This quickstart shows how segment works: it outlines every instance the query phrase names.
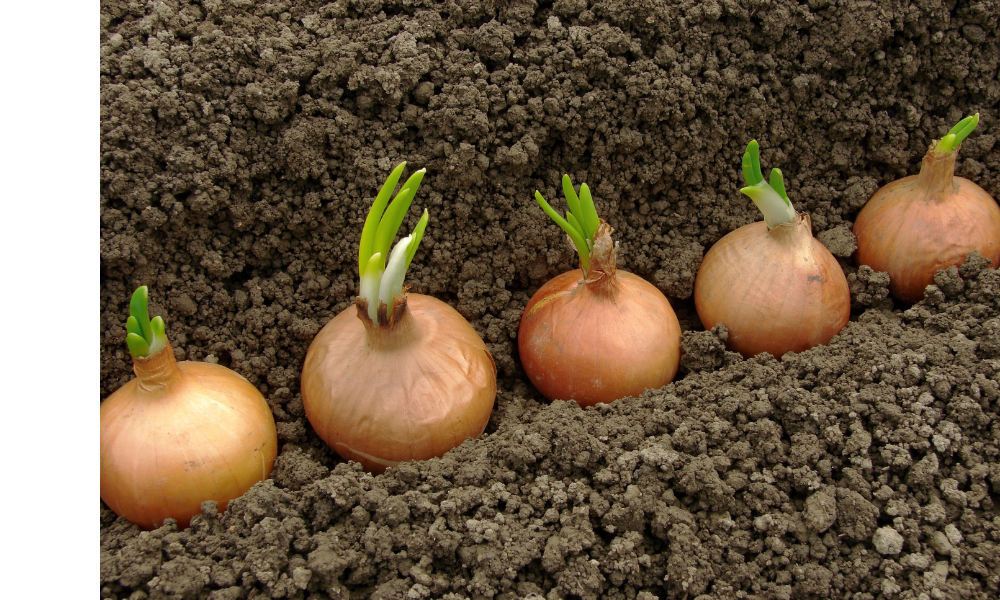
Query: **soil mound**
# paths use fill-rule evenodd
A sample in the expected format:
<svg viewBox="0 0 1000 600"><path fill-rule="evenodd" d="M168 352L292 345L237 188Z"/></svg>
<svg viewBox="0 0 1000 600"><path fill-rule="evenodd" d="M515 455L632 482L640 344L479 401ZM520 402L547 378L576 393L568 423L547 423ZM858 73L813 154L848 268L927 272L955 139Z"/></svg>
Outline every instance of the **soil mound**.
<svg viewBox="0 0 1000 600"><path fill-rule="evenodd" d="M915 171L930 142L967 114L978 111L983 122L962 148L957 171L1000 198L1000 159L994 131L1000 115L1000 13L988 3L686 0L596 0L252 2L101 1L101 398L133 376L124 341L128 299L138 285L150 285L151 313L163 315L178 360L207 360L231 367L261 389L275 414L282 446L273 475L220 514L208 503L189 529L142 532L101 505L101 596L120 599L377 598L773 598L808 597L993 598L1000 589L1000 274L974 255L965 267L940 273L926 300L910 308L891 303L884 274L852 267L851 219L877 187ZM437 460L406 465L375 478L340 460L315 436L304 417L297 381L308 344L323 324L355 301L357 243L370 201L392 166L429 170L404 229L411 230L424 206L432 219L407 279L414 291L447 300L472 322L497 361L500 393L487 433ZM533 202L534 189L554 200L563 172L592 187L598 211L615 229L620 267L652 281L672 300L686 331L681 375L668 387L594 409L540 399L519 368L515 338L522 309L541 283L576 266L572 247ZM759 215L738 192L740 156L751 137L760 140L765 168L781 167L795 209L811 213L814 232L842 260L852 288L853 320L828 346L782 357L741 358L724 350L725 328L703 332L690 301L695 273L708 246Z"/></svg>

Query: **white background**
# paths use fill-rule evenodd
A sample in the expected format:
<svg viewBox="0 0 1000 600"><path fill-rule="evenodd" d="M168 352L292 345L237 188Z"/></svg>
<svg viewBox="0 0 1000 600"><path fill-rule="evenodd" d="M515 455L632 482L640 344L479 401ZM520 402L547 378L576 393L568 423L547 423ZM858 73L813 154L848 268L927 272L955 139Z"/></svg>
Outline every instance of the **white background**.
<svg viewBox="0 0 1000 600"><path fill-rule="evenodd" d="M5 558L0 563L6 598L97 598L99 589L99 26L99 2L5 2L0 49L0 301L0 355L5 386L0 387L0 415L3 467L0 472Z"/></svg>

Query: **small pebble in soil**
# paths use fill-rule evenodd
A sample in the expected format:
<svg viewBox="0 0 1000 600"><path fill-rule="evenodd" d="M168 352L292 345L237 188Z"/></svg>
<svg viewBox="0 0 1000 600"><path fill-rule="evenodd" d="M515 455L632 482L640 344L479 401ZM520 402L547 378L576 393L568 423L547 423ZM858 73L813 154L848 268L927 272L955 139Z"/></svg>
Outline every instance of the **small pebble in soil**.
<svg viewBox="0 0 1000 600"><path fill-rule="evenodd" d="M896 555L901 552L904 541L902 535L890 526L879 528L872 537L872 542L878 552L884 555Z"/></svg>
<svg viewBox="0 0 1000 600"><path fill-rule="evenodd" d="M930 536L929 543L930 546L937 554L945 556L950 556L954 548L943 531L936 531Z"/></svg>
<svg viewBox="0 0 1000 600"><path fill-rule="evenodd" d="M806 522L810 528L818 533L822 533L831 527L836 520L837 516L836 499L826 491L821 491L814 494L807 499L805 503L805 511L804 515Z"/></svg>
<svg viewBox="0 0 1000 600"><path fill-rule="evenodd" d="M949 524L944 528L944 532L950 543L954 546L958 545L963 541L964 537L958 529L954 524Z"/></svg>

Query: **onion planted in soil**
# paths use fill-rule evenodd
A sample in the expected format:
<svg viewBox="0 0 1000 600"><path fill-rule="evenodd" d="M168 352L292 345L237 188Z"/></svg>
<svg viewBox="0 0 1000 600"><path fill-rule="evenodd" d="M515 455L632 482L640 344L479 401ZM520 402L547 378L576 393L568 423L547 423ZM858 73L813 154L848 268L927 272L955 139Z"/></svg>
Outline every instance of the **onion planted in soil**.
<svg viewBox="0 0 1000 600"><path fill-rule="evenodd" d="M961 143L978 124L978 113L961 121L941 140L932 145L923 159L919 174L894 181L878 190L861 210L853 227L857 238L857 250L855 256L857 263L889 274L891 294L896 298L911 303L923 298L926 287L932 284L937 271L965 263L967 254L976 251L995 265L1000 264L1000 208L991 196L975 183L954 175L955 162Z"/></svg>
<svg viewBox="0 0 1000 600"><path fill-rule="evenodd" d="M564 175L562 182L569 209L565 219L556 213L537 190L535 196L540 206L567 234L578 251L581 268L555 277L540 288L526 306L519 325L518 346L521 363L532 383L548 399L573 399L583 406L605 403L661 387L672 381L678 370L681 338L679 322L668 300L657 288L636 275L616 268L616 249L611 237L612 228L598 217L589 188L583 183L577 195L568 176Z"/></svg>
<svg viewBox="0 0 1000 600"><path fill-rule="evenodd" d="M165 334L163 318L148 319L148 290L144 285L133 294L127 326L127 342L136 376L100 404L101 431L100 442L101 498L115 513L146 529L160 527L166 518L176 519L181 528L187 527L191 517L200 512L201 502L214 500L223 511L229 501L244 494L250 487L269 476L277 454L277 435L273 416L261 393L243 377L221 365L189 361L177 362Z"/></svg>
<svg viewBox="0 0 1000 600"><path fill-rule="evenodd" d="M405 166L405 161L393 170L375 200L364 225L359 250L360 293L355 304L332 319L316 336L307 353L300 383L306 416L319 436L343 458L361 463L368 471L379 472L403 462L438 457L467 439L480 436L489 419L496 395L496 368L486 346L470 324L455 310L441 300L418 294L407 294L403 284L405 274L415 254L429 218L425 210L412 235L400 240L390 254L389 249L426 171L417 171L406 182L390 204L389 200Z"/></svg>
<svg viewBox="0 0 1000 600"><path fill-rule="evenodd" d="M766 351L777 358L790 351L799 352L826 343L846 325L850 316L850 294L846 278L837 260L811 233L811 221L807 214L796 214L786 194L780 169L772 169L769 183L765 182L760 168L758 144L755 140L750 142L743 158L743 175L747 185L740 191L750 197L764 215L765 221L746 225L724 236L706 254L696 277L694 296L697 311L706 330L724 322L729 331L728 346L747 358Z"/></svg>

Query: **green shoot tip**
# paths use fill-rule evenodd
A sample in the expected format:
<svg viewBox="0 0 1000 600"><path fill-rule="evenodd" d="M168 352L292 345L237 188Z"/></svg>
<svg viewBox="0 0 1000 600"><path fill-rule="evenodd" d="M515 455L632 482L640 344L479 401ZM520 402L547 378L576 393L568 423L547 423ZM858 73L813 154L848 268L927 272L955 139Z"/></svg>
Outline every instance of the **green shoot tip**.
<svg viewBox="0 0 1000 600"><path fill-rule="evenodd" d="M126 342L130 353L133 358L138 358L147 356L149 352L149 346L145 339L136 334L129 332L126 338Z"/></svg>
<svg viewBox="0 0 1000 600"><path fill-rule="evenodd" d="M741 162L743 178L747 185L739 190L751 199L761 212L768 227L772 228L778 225L792 222L797 216L787 195L781 170L777 168L771 169L769 182L765 181L760 164L760 154L759 145L756 140L750 140Z"/></svg>
<svg viewBox="0 0 1000 600"><path fill-rule="evenodd" d="M150 320L148 313L148 286L141 286L133 293L130 303L130 315L126 322L126 343L133 358L140 358L154 355L166 347L165 325L162 317L158 316Z"/></svg>
<svg viewBox="0 0 1000 600"><path fill-rule="evenodd" d="M761 212L769 229L779 225L792 222L796 216L794 209L789 201L767 182L762 181L757 184L741 188L740 192L749 197Z"/></svg>
<svg viewBox="0 0 1000 600"><path fill-rule="evenodd" d="M572 208L567 215L573 218L573 223L562 217L549 205L540 192L535 190L535 199L544 212L558 225L559 225L570 238L579 255L581 266L584 269L589 268L589 257L590 247L578 219L572 215Z"/></svg>
<svg viewBox="0 0 1000 600"><path fill-rule="evenodd" d="M425 230L429 219L429 214L426 208L425 208L411 236L411 240L406 251L406 268L407 270L416 253Z"/></svg>
<svg viewBox="0 0 1000 600"><path fill-rule="evenodd" d="M392 242L398 234L407 213L427 171L426 167L415 171L400 187L399 192L393 195L406 165L405 160L392 171L376 197L366 219L359 245L358 267L360 279L359 296L367 300L370 319L376 322L379 300L391 305L392 298L401 294L403 278L416 253L429 219L428 212L424 210L412 234L397 244L391 252Z"/></svg>
<svg viewBox="0 0 1000 600"><path fill-rule="evenodd" d="M772 168L770 175L769 185L783 198L787 205L791 206L791 203L787 195L784 185L782 172L777 168Z"/></svg>
<svg viewBox="0 0 1000 600"><path fill-rule="evenodd" d="M979 113L974 114L961 120L939 141L935 147L935 152L942 153L950 152L959 146L977 126L979 122Z"/></svg>
<svg viewBox="0 0 1000 600"><path fill-rule="evenodd" d="M748 186L757 185L764 180L760 165L759 152L759 143L755 140L751 140L748 144L745 152L742 158L742 170L744 181Z"/></svg>

